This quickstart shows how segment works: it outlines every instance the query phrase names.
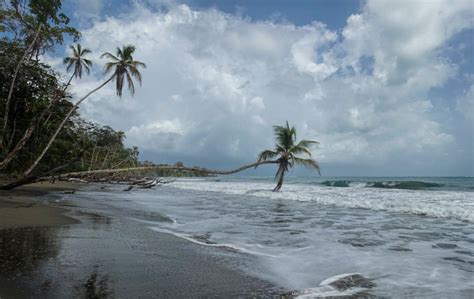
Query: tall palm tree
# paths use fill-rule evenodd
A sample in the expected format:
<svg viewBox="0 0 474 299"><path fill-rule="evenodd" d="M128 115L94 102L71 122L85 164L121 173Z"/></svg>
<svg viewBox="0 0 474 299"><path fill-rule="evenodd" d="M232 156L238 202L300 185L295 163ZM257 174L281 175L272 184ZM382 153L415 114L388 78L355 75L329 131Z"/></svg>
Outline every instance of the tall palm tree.
<svg viewBox="0 0 474 299"><path fill-rule="evenodd" d="M123 49L117 48L116 55L106 52L101 55L101 59L105 57L111 59L112 61L106 63L104 67L104 72L107 74L113 71L112 77L114 77L116 82L116 91L118 96L121 97L124 83L125 79L127 81L128 87L132 95L135 93L135 89L133 81L133 77L137 79L141 85L142 79L141 74L138 69L138 67L142 67L146 68L146 65L142 62L133 60L133 56L131 55L135 52L135 47L131 45L126 45L121 48Z"/></svg>
<svg viewBox="0 0 474 299"><path fill-rule="evenodd" d="M84 56L92 52L87 48L82 48L81 44L77 43L76 46L70 45L70 49L72 50L72 56L63 58L63 64L68 66L66 69L68 73L74 68L72 75L66 85L66 89L70 83L73 78L74 77L78 78L82 78L83 71L84 69L89 76L90 70L93 64L91 60L84 58Z"/></svg>
<svg viewBox="0 0 474 299"><path fill-rule="evenodd" d="M266 161L278 157L276 161L279 166L275 178L277 184L273 191L278 191L282 187L285 174L288 170L296 164L317 170L320 174L320 169L319 165L315 160L311 158L311 153L309 147L313 144L320 144L316 141L306 140L302 140L296 143L296 131L294 126L289 126L288 122L286 122L286 126L274 126L274 131L277 143L275 150L264 150L259 155L257 163ZM298 155L303 154L307 156L305 158L297 156Z"/></svg>
<svg viewBox="0 0 474 299"><path fill-rule="evenodd" d="M131 95L134 95L135 90L132 76L135 77L141 84L142 78L140 71L137 69L140 67L146 68L146 65L142 62L133 60L133 54L136 48L132 45L127 45L122 47L122 49L117 48L117 55L115 56L107 52L101 55L101 58L104 57L110 58L112 61L106 63L104 67L104 73L108 74L113 71L112 75L105 81L76 102L65 117L41 153L30 167L24 172L24 176L30 175L31 173L42 159L61 130L79 105L91 95L115 79L116 83L116 89L117 95L121 97L124 81L126 78Z"/></svg>

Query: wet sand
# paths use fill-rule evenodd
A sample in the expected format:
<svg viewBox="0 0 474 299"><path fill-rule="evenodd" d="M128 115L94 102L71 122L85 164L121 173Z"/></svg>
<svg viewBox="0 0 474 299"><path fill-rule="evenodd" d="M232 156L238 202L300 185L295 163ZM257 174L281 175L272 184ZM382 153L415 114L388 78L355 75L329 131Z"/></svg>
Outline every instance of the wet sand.
<svg viewBox="0 0 474 299"><path fill-rule="evenodd" d="M34 186L18 190L16 195L7 198L1 193L0 216L5 215L7 209L31 209L30 215L37 213L37 217L28 218L26 213L23 220L18 221L11 217L0 228L0 298L163 298L271 298L283 293L281 289L267 282L246 275L232 266L239 263L251 263L253 257L233 252L222 252L216 254L215 249L195 244L173 236L152 231L144 224L130 219L130 215L146 219L155 215L133 215L124 203L124 210L114 210L99 198L78 202L74 200L74 195L59 195L71 198L58 201L53 198L37 197L46 191ZM54 188L61 194L72 187L68 185ZM28 207L21 206L33 204Z"/></svg>
<svg viewBox="0 0 474 299"><path fill-rule="evenodd" d="M23 227L52 226L73 224L78 222L78 220L64 215L67 210L39 203L32 199L45 195L49 192L55 191L58 192L75 192L79 186L68 183L59 183L55 184L45 183L37 183L31 185L25 186L9 191L0 190L0 229Z"/></svg>

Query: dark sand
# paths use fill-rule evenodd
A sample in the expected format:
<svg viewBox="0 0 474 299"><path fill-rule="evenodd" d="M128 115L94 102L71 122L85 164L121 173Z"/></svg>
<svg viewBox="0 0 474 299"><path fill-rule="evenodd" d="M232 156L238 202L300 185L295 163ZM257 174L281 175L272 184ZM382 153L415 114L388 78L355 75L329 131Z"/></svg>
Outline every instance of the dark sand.
<svg viewBox="0 0 474 299"><path fill-rule="evenodd" d="M0 190L0 229L23 227L50 226L63 225L78 223L79 220L63 215L67 210L39 203L32 199L45 195L49 192L53 191L60 192L71 192L77 190L78 186L76 185L65 183L52 184L48 183L38 183L22 187L9 191Z"/></svg>
<svg viewBox="0 0 474 299"><path fill-rule="evenodd" d="M72 199L58 202L43 196L32 201L32 197L43 194L52 187L45 185L22 188L10 194L0 193L0 218L2 222L0 229L0 298L189 298L275 298L284 291L264 281L245 275L235 266L241 263L252 263L252 257L244 254L223 251L217 254L218 249L199 245L173 236L152 231L144 224L130 219L130 215L145 219L150 218L159 219L159 215L134 215L124 202L123 210L112 208L99 199L85 202L74 201L74 195L68 195ZM70 185L55 185L55 189L60 193L75 187Z"/></svg>

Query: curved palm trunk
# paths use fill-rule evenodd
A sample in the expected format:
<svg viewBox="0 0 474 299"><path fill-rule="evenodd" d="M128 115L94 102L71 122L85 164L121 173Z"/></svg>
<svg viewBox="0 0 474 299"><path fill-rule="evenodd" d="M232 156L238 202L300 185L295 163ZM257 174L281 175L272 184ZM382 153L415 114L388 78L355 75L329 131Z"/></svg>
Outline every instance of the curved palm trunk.
<svg viewBox="0 0 474 299"><path fill-rule="evenodd" d="M280 161L263 161L242 166L236 169L224 171L220 170L213 170L197 168L180 167L172 166L152 166L136 167L117 169L111 169L95 170L78 172L74 172L58 175L54 178L60 179L64 179L73 177L77 178L84 177L91 175L110 174L124 172L133 172L159 170L165 169L168 170L174 170L202 172L205 172L209 174L220 174L224 175L236 173L244 170L250 168L265 164L278 164ZM12 183L5 186L0 187L0 189L10 189L26 184L32 183L38 179L43 178L48 178L49 172L41 176L27 176L17 181Z"/></svg>
<svg viewBox="0 0 474 299"><path fill-rule="evenodd" d="M235 169L226 171L214 170L205 170L205 172L207 172L211 174L216 174L227 175L235 173L248 169L248 168L257 167L260 165L267 164L276 164L280 162L276 161L263 161L250 164L242 166L242 167Z"/></svg>
<svg viewBox="0 0 474 299"><path fill-rule="evenodd" d="M286 172L289 170L289 164L288 160L287 160L282 157L277 160L278 164L279 162L279 167L277 172L275 176L275 180L277 180L277 184L273 190L273 192L279 191L281 188L283 184L285 173Z"/></svg>
<svg viewBox="0 0 474 299"><path fill-rule="evenodd" d="M281 175L280 175L276 186L273 190L273 192L279 191L281 188L283 184L285 172L286 172L283 168Z"/></svg>
<svg viewBox="0 0 474 299"><path fill-rule="evenodd" d="M18 74L21 67L28 54L33 48L38 38L42 28L43 24L40 24L35 35L33 40L25 51L23 55L17 65L14 72L11 84L10 85L9 90L6 101L5 108L5 112L3 121L2 130L0 133L0 146L1 144L2 146L4 137L8 123L9 113L9 108L11 99Z"/></svg>
<svg viewBox="0 0 474 299"><path fill-rule="evenodd" d="M24 172L23 176L28 176L33 171L49 149L52 144L66 123L77 108L79 105L91 95L103 87L111 81L115 77L113 76L112 76L102 84L85 95L84 97L77 101L64 118L57 129L53 135L50 139L48 143L41 153L29 168Z"/></svg>
<svg viewBox="0 0 474 299"><path fill-rule="evenodd" d="M41 121L45 116L51 109L52 107L57 101L60 97L54 97L50 102L47 108L43 110L39 116L34 118L31 122L30 126L25 132L22 138L18 142L15 146L6 156L4 160L0 161L0 170L5 168L12 161L14 157L16 157L18 152L25 146L27 142L30 138L35 130L39 127ZM74 76L74 73L68 81L62 92L65 92L70 83Z"/></svg>
<svg viewBox="0 0 474 299"><path fill-rule="evenodd" d="M236 169L228 170L216 170L197 168L182 167L170 166L152 166L136 167L116 169L108 169L96 170L77 172L73 172L60 175L59 178L76 177L84 177L89 175L104 174L125 172L144 171L160 170L164 169L169 170L175 170L200 172L204 172L210 174L217 174L226 175L236 173L244 170L250 168L256 167L260 165L269 164L275 164L280 163L277 161L263 161L245 165Z"/></svg>

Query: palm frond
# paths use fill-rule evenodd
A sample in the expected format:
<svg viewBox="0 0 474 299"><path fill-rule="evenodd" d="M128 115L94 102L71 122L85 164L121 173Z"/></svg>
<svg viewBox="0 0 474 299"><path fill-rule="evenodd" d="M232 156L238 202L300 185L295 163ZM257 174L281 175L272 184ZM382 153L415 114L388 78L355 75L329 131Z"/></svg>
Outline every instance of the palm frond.
<svg viewBox="0 0 474 299"><path fill-rule="evenodd" d="M72 58L70 57L65 57L63 60L63 64L65 65L70 63Z"/></svg>
<svg viewBox="0 0 474 299"><path fill-rule="evenodd" d="M87 59L83 59L83 61L88 67L92 67L93 63L91 60Z"/></svg>
<svg viewBox="0 0 474 299"><path fill-rule="evenodd" d="M134 65L130 65L128 68L130 72L133 77L137 78L138 82L139 80L140 86L142 82L142 77L140 72L139 71Z"/></svg>
<svg viewBox="0 0 474 299"><path fill-rule="evenodd" d="M82 55L88 54L93 52L89 49L87 48L84 48L81 53L82 53Z"/></svg>
<svg viewBox="0 0 474 299"><path fill-rule="evenodd" d="M125 79L127 81L128 89L133 96L135 92L135 88L133 79L136 78L141 86L142 80L142 76L137 67L146 67L145 63L138 61L134 61L132 55L136 48L132 45L126 45L121 48L117 46L116 52L116 56L108 52L103 53L100 58L108 58L112 60L108 62L104 65L104 72L105 74L113 72L113 77L116 81L116 89L117 95L121 97L124 83Z"/></svg>
<svg viewBox="0 0 474 299"><path fill-rule="evenodd" d="M314 144L317 145L319 145L319 142L318 141L308 140L300 140L302 141L298 142L297 146L308 147L309 147Z"/></svg>
<svg viewBox="0 0 474 299"><path fill-rule="evenodd" d="M118 62L119 60L120 62L120 59L114 55L108 52L103 53L100 57L101 58L108 58Z"/></svg>
<svg viewBox="0 0 474 299"><path fill-rule="evenodd" d="M133 80L129 72L127 71L125 71L125 73L128 85L129 90L132 95L133 96L135 92L135 88L134 85Z"/></svg>
<svg viewBox="0 0 474 299"><path fill-rule="evenodd" d="M261 152L258 157L258 161L256 162L260 162L265 161L272 158L276 157L278 154L277 152L270 150L265 150Z"/></svg>
<svg viewBox="0 0 474 299"><path fill-rule="evenodd" d="M308 154L306 155L311 156L311 152L310 151L307 147L295 145L296 146L291 147L289 151L290 152L295 155L303 153Z"/></svg>
<svg viewBox="0 0 474 299"><path fill-rule="evenodd" d="M125 60L128 60L133 61L132 55L135 51L136 50L135 46L131 45L125 45L122 50L121 52L122 52L123 57L121 57Z"/></svg>
<svg viewBox="0 0 474 299"><path fill-rule="evenodd" d="M90 71L89 67L93 66L92 65L92 61L84 58L84 54L85 55L92 52L88 49L83 47L79 44L74 45L76 46L70 45L70 49L71 49L73 53L71 57L64 58L63 63L68 65L66 70L69 72L74 66L74 72L73 76L77 78L77 77L82 78L83 68L86 68L86 71L89 75Z"/></svg>
<svg viewBox="0 0 474 299"><path fill-rule="evenodd" d="M116 62L109 62L104 65L104 74L107 74L111 72L112 70L117 64Z"/></svg>
<svg viewBox="0 0 474 299"><path fill-rule="evenodd" d="M304 166L310 169L314 169L318 171L319 174L321 174L320 171L320 167L318 163L318 162L313 159L306 159L298 157L294 157L294 160L296 164Z"/></svg>
<svg viewBox="0 0 474 299"><path fill-rule="evenodd" d="M134 61L130 64L137 66L135 67L141 67L146 68L146 64L142 62L138 61Z"/></svg>

